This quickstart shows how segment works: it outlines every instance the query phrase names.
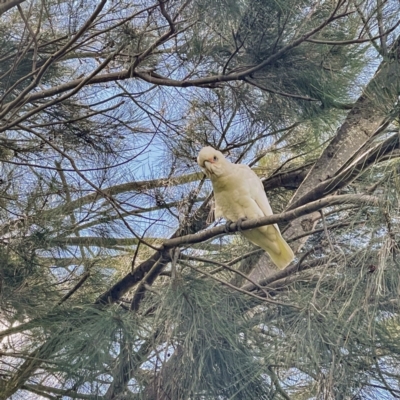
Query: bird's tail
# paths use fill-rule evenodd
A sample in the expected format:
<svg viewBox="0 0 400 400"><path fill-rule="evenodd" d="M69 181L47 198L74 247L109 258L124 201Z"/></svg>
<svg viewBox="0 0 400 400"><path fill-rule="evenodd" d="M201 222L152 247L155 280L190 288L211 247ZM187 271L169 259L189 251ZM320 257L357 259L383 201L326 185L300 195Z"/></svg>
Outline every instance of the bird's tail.
<svg viewBox="0 0 400 400"><path fill-rule="evenodd" d="M294 258L294 254L292 250L283 237L279 233L276 240L274 243L278 246L280 251L278 255L273 249L267 247L263 249L267 251L267 252L274 263L279 269L284 269Z"/></svg>
<svg viewBox="0 0 400 400"><path fill-rule="evenodd" d="M269 255L274 264L280 269L284 269L294 258L294 254L292 250L281 235L278 228L273 225L268 226L252 230L244 231L242 232L244 236L252 242L265 250Z"/></svg>

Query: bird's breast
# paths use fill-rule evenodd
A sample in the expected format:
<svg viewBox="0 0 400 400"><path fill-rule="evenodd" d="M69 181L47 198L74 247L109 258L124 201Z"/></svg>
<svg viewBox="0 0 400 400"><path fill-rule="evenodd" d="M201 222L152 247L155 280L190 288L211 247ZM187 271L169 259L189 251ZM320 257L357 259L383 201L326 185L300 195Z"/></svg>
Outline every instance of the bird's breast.
<svg viewBox="0 0 400 400"><path fill-rule="evenodd" d="M216 206L225 218L234 221L240 218L247 217L246 212L252 200L246 185L241 182L233 175L229 175L216 179L213 184Z"/></svg>

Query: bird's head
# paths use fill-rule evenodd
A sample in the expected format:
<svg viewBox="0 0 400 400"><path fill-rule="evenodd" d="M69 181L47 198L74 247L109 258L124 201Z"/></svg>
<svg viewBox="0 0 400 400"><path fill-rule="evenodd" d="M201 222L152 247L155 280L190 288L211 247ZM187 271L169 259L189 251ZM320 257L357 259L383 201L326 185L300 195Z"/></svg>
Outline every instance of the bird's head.
<svg viewBox="0 0 400 400"><path fill-rule="evenodd" d="M209 146L202 148L197 157L197 162L202 169L208 177L218 177L223 173L224 167L230 161L227 161L221 152Z"/></svg>

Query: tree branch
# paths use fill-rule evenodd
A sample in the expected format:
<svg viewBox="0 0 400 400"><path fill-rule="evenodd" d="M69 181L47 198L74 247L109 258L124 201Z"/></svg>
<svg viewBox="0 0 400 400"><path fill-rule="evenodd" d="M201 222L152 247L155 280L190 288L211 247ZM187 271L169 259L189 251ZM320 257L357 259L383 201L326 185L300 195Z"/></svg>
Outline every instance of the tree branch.
<svg viewBox="0 0 400 400"><path fill-rule="evenodd" d="M365 153L349 166L332 178L322 182L289 206L288 210L295 208L334 192L346 186L372 165L376 164L380 159L399 147L400 139L399 135L395 134Z"/></svg>
<svg viewBox="0 0 400 400"><path fill-rule="evenodd" d="M356 195L342 195L338 196L331 196L324 199L318 200L290 211L254 220L243 221L241 225L241 230L253 229L262 226L273 224L280 222L288 222L302 216L329 206L348 203L378 205L380 200L374 196ZM145 277L161 257L161 252L157 251L147 260L138 266L133 272L128 274L119 281L111 288L96 299L96 304L102 304L113 303L117 301L128 291ZM194 234L190 234L185 236L175 237L165 241L160 247L165 251L183 245L198 243L202 242L226 233L226 226L219 226ZM231 233L238 231L239 228L234 221L228 228ZM298 267L294 266L294 270L290 269L293 272ZM162 269L157 269L158 275ZM292 267L288 267L285 271Z"/></svg>

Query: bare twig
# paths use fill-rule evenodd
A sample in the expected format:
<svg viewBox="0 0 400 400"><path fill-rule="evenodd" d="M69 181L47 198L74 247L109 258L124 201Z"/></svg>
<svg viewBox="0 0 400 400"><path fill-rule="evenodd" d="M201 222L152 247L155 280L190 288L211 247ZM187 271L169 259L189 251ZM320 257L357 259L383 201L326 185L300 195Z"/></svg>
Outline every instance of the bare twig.
<svg viewBox="0 0 400 400"><path fill-rule="evenodd" d="M334 253L335 250L334 249L333 242L332 244L331 239L328 231L326 222L324 213L322 209L318 211L320 212L323 226L323 228L325 235L326 239L328 242L332 253Z"/></svg>
<svg viewBox="0 0 400 400"><path fill-rule="evenodd" d="M242 288L237 287L226 281L199 269L188 263L183 262L181 261L182 265L184 265L200 273L204 274L210 278L232 289L245 294L263 302L266 302L275 305L286 307L292 307L297 309L301 309L299 307L291 304L287 304L277 301L273 300L268 297L262 297L255 294L251 292L247 291Z"/></svg>
<svg viewBox="0 0 400 400"><path fill-rule="evenodd" d="M63 298L58 301L57 305L59 305L63 303L64 302L76 292L84 283L89 277L90 276L90 272L89 271L85 273L84 273L81 278L77 283L68 293L63 296Z"/></svg>

